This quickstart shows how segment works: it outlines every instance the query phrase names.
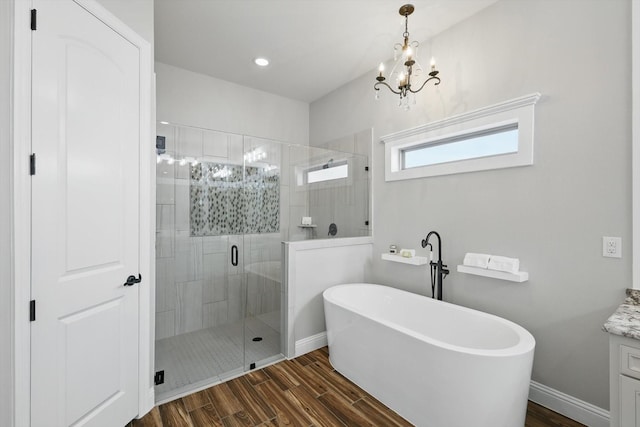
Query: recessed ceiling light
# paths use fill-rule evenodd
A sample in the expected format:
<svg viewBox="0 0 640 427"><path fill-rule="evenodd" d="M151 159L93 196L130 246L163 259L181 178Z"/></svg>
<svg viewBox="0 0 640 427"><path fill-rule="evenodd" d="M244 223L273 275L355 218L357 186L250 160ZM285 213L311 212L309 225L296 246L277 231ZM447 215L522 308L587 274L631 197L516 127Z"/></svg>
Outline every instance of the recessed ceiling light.
<svg viewBox="0 0 640 427"><path fill-rule="evenodd" d="M261 67L265 67L269 65L269 60L265 58L261 57L259 57L254 59L254 63L259 66Z"/></svg>
<svg viewBox="0 0 640 427"><path fill-rule="evenodd" d="M166 121L160 121L160 124L167 125L170 123Z"/></svg>

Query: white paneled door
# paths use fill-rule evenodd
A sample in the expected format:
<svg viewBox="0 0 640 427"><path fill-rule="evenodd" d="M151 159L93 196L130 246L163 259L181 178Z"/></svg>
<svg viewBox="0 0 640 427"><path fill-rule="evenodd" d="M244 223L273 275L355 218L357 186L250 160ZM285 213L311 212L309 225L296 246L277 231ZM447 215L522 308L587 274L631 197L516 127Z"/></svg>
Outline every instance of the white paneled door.
<svg viewBox="0 0 640 427"><path fill-rule="evenodd" d="M123 426L138 413L138 284L124 285L130 275L139 277L139 242L140 52L137 48L91 13L72 0L34 0L34 7L37 11L37 29L33 31L32 100L32 149L36 156L35 174L32 178L32 297L36 302L35 320L31 324L31 426Z"/></svg>

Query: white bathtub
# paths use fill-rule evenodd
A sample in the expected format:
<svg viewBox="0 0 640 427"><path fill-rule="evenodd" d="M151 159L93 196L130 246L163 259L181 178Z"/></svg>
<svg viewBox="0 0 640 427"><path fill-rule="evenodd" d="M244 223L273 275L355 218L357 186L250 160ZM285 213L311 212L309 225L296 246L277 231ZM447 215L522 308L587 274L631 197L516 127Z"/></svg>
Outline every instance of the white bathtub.
<svg viewBox="0 0 640 427"><path fill-rule="evenodd" d="M369 284L349 284L331 287L323 292L330 358L331 363L335 369L412 423L418 426L437 427L519 427L524 425L535 342L532 335L517 324L496 316L385 286Z"/></svg>

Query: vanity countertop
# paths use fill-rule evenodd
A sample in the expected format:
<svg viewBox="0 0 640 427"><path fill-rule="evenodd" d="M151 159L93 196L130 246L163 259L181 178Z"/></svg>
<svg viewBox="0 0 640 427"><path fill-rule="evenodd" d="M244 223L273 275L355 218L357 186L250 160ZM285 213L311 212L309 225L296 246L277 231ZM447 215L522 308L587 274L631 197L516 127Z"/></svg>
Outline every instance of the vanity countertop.
<svg viewBox="0 0 640 427"><path fill-rule="evenodd" d="M607 320L603 326L603 330L613 334L635 339L640 340L640 290L634 289L626 289L627 296L624 301L617 309Z"/></svg>

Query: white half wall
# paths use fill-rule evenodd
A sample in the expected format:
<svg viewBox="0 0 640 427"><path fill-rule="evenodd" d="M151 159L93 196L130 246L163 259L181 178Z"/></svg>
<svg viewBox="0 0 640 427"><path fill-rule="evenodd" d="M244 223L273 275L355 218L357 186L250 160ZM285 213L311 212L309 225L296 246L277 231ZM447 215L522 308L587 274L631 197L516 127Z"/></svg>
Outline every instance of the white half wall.
<svg viewBox="0 0 640 427"><path fill-rule="evenodd" d="M356 237L354 238L324 239L283 243L285 266L285 290L288 301L288 309L286 313L287 337L285 354L289 359L326 345L326 330L322 292L334 285L350 283L362 283L367 281L367 274L372 262L373 237Z"/></svg>
<svg viewBox="0 0 640 427"><path fill-rule="evenodd" d="M308 145L309 123L309 104L243 86L162 63L156 62L155 68L157 77L157 120L178 124L275 140L295 144Z"/></svg>

